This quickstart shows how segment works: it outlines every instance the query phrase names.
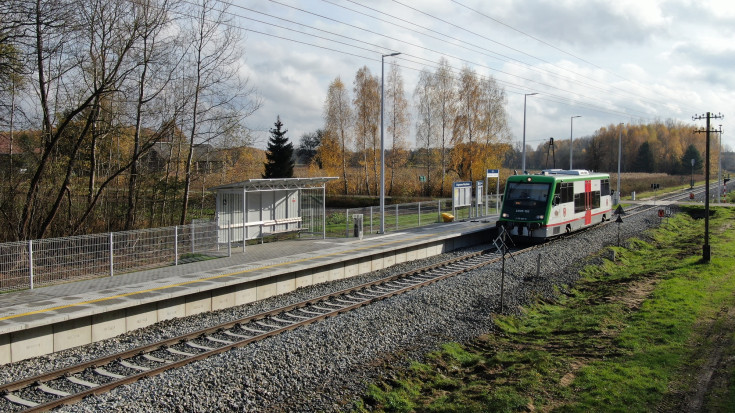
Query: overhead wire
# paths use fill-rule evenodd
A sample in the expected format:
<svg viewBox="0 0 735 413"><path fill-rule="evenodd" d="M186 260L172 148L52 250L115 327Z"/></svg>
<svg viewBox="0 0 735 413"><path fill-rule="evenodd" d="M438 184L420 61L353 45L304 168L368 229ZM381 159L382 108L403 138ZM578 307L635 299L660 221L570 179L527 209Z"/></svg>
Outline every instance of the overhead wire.
<svg viewBox="0 0 735 413"><path fill-rule="evenodd" d="M308 14L342 24L355 29L360 30L406 44L411 46L442 55L447 55L442 52L419 45L406 42L400 39L382 34L376 31L364 28L348 23L317 13L312 12L301 8L283 3L276 0L270 0L271 2ZM455 56L449 55L451 57L462 62L476 66L483 67L498 73L517 78L542 86L563 92L572 93L576 93L569 90L545 83L540 82L533 79L526 78L513 73L497 69ZM598 99L578 93L575 94L594 101ZM412 57L432 62L428 59L425 59L417 56ZM629 112L639 112L637 111L629 108ZM259 12L251 9L247 9L255 12ZM395 52L395 49L387 49ZM407 52L401 54L410 55ZM316 30L323 30L321 29L313 28ZM338 36L342 35L331 33ZM356 41L360 40L352 39ZM581 83L577 81L575 83ZM648 116L648 114L643 115ZM305 25L300 23L298 24Z"/></svg>
<svg viewBox="0 0 735 413"><path fill-rule="evenodd" d="M545 98L540 99L562 104L581 106L598 112L619 115L630 116L634 110L627 108L628 112L623 112L607 108L601 107L588 103L544 92ZM229 25L247 31L284 40L314 47L363 59L377 62L380 60L366 56L320 45L269 33L262 31L227 23ZM232 16L246 19L271 26L276 26L286 30L306 35L366 51L373 53L382 53L382 52L341 42L324 37L263 21L247 17L227 11L226 13ZM235 7L264 15L291 23L307 27L334 35L342 37L379 48L382 47L352 38L309 26L304 24L282 18L241 6L229 4ZM422 64L405 58L404 56L410 56L416 59L423 60L433 65L436 65L432 60L406 54L402 54L401 60L407 61L411 63ZM525 89L524 85L518 85L510 82L495 78L498 83L504 84L514 88ZM543 85L554 88L563 92L574 93L570 91L549 85ZM400 65L399 66L410 70L419 71L424 70ZM637 117L647 118L648 114L642 113L644 115ZM511 92L508 93L523 94L520 92ZM521 79L534 82L533 80L521 78ZM184 0L185 3L192 4L191 2ZM335 21L342 24L347 24L336 20ZM442 52L433 51L437 54ZM461 59L468 63L472 62ZM516 75L509 75L520 78Z"/></svg>

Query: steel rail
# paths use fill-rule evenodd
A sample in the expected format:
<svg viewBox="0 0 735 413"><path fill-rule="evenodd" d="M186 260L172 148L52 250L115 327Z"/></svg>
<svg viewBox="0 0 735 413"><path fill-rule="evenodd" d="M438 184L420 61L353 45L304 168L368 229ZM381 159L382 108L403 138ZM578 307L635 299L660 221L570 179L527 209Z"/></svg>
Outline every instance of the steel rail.
<svg viewBox="0 0 735 413"><path fill-rule="evenodd" d="M297 303L160 341L43 374L6 384L0 386L0 392L9 402L17 404L18 397L7 397L19 390L31 387L48 388L47 383L87 370L110 364L141 356L153 361L162 360L162 366L154 366L138 372L67 396L61 397L33 406L25 406L27 412L47 411L56 407L74 403L88 396L105 393L116 387L134 382L200 360L303 326L356 309L374 302L413 290L494 262L501 259L489 250L483 250L405 272L369 282ZM337 301L344 296L341 304L331 304L332 308L327 309L310 318L299 316L293 323L258 333L243 326L248 323L275 318L284 325L287 321L274 316L289 317L291 311L304 310L320 305L330 305L329 300ZM164 360L154 356L144 357L150 353L183 343L203 350L196 354L170 349L172 353L181 355L186 357L179 360ZM384 288L385 291L368 290L380 294L355 302L356 298L349 295L398 280L403 280L411 285ZM209 341L218 343L218 347L209 349L202 345L191 342L197 339L208 339L207 336L221 332L235 341L227 343L217 339ZM483 256L487 257L479 263L475 262L425 279L431 272L472 260ZM239 327L256 335L249 337L228 331ZM56 393L45 391L48 395L57 395L64 392Z"/></svg>

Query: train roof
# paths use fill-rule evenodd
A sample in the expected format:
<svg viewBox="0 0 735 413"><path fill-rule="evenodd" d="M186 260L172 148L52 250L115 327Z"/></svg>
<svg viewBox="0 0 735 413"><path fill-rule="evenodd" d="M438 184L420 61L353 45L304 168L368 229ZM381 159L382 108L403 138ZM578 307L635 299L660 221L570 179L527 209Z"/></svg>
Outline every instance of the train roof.
<svg viewBox="0 0 735 413"><path fill-rule="evenodd" d="M508 181L529 181L528 178L532 178L530 181L544 182L567 181L575 181L597 179L609 179L609 174L603 173L596 173L581 169L575 170L548 169L546 170L542 170L540 173L536 174L512 175L508 177Z"/></svg>

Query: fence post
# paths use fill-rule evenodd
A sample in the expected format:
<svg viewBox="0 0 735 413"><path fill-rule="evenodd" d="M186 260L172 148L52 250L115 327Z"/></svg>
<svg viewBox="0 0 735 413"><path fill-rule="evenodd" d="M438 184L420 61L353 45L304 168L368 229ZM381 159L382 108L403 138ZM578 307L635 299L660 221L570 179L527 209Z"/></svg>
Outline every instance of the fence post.
<svg viewBox="0 0 735 413"><path fill-rule="evenodd" d="M421 202L418 202L418 225L420 228L421 224Z"/></svg>
<svg viewBox="0 0 735 413"><path fill-rule="evenodd" d="M33 263L33 255L32 240L28 240L29 261L30 285L30 288L32 289L34 288L34 284Z"/></svg>
<svg viewBox="0 0 735 413"><path fill-rule="evenodd" d="M370 208L370 233L373 234L373 209L371 205Z"/></svg>
<svg viewBox="0 0 735 413"><path fill-rule="evenodd" d="M437 222L441 222L441 199L437 201L438 205L438 209Z"/></svg>
<svg viewBox="0 0 735 413"><path fill-rule="evenodd" d="M231 249L232 229L232 228L230 224L228 224L227 233L228 254L228 257L231 257L232 253ZM246 241L243 236L243 253L245 250L245 241Z"/></svg>
<svg viewBox="0 0 735 413"><path fill-rule="evenodd" d="M399 228L398 221L399 216L398 209L399 204L396 204L395 207L395 212L396 230L400 229Z"/></svg>
<svg viewBox="0 0 735 413"><path fill-rule="evenodd" d="M346 223L345 226L346 231L345 233L345 237L348 238L349 236L349 208L346 209L345 218Z"/></svg>
<svg viewBox="0 0 735 413"><path fill-rule="evenodd" d="M113 253L114 249L113 242L113 234L111 231L109 234L109 252L110 272L110 277L114 276L114 262Z"/></svg>
<svg viewBox="0 0 735 413"><path fill-rule="evenodd" d="M195 227L193 221L190 225L190 235L191 249L191 253L194 254L195 252Z"/></svg>
<svg viewBox="0 0 735 413"><path fill-rule="evenodd" d="M178 265L178 225L174 227L174 253L175 265Z"/></svg>

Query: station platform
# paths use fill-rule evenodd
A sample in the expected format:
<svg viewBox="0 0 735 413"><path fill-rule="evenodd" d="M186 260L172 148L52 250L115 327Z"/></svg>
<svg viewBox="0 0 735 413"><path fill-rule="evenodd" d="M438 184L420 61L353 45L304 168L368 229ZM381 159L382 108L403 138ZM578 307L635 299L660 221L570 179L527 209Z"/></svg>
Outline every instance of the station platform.
<svg viewBox="0 0 735 413"><path fill-rule="evenodd" d="M488 218L470 221L437 224L380 235L367 236L361 240L354 238L299 239L247 246L245 251L235 251L228 257L22 291L0 295L0 365L42 355L106 339L162 321L250 303L311 285L354 276L381 269L403 262L415 260L490 241L495 227L495 219Z"/></svg>

